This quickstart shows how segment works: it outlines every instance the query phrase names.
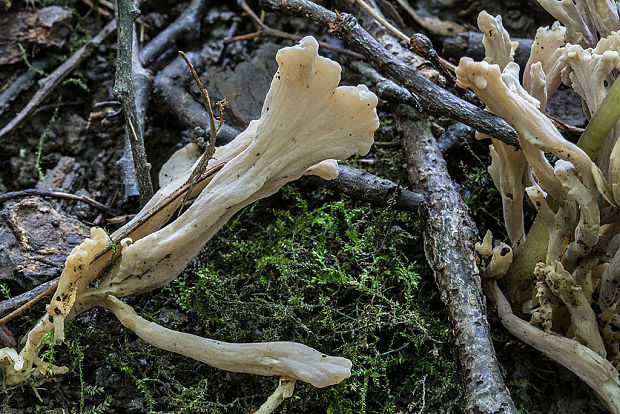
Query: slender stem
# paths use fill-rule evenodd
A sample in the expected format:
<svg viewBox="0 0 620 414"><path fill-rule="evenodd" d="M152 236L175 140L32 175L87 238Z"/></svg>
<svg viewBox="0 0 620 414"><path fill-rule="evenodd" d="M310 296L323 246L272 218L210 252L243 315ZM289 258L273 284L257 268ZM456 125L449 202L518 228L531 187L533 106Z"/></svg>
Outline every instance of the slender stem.
<svg viewBox="0 0 620 414"><path fill-rule="evenodd" d="M620 116L620 82L616 81L609 90L603 101L590 121L578 142L578 146L584 150L592 159L594 159L602 147L610 131Z"/></svg>
<svg viewBox="0 0 620 414"><path fill-rule="evenodd" d="M89 197L72 194L59 191L49 191L33 189L28 189L19 191L5 193L0 195L0 204L10 199L33 196L49 197L56 198L61 198L74 200L83 202L105 211L111 211L110 207L99 202Z"/></svg>
<svg viewBox="0 0 620 414"><path fill-rule="evenodd" d="M376 20L385 27L397 37L404 41L408 44L410 39L410 38L390 23L380 15L371 7L363 0L356 0L357 3Z"/></svg>

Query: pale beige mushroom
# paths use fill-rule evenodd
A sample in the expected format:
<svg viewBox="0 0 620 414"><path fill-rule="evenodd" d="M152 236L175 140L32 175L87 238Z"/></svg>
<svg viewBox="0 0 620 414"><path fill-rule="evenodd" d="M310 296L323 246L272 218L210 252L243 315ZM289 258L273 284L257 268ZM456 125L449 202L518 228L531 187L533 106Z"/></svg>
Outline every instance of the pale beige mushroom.
<svg viewBox="0 0 620 414"><path fill-rule="evenodd" d="M485 60L489 63L499 65L502 69L509 63L513 61L514 53L518 46L518 42L512 42L507 32L504 28L502 23L502 19L500 15L494 17L485 11L483 11L478 14L477 24L479 28L484 34L482 42L485 49Z"/></svg>
<svg viewBox="0 0 620 414"><path fill-rule="evenodd" d="M569 310L571 319L571 326L576 340L590 348L602 357L606 357L606 350L599 332L597 319L581 287L576 284L571 274L565 270L559 261L554 261L546 265L541 263L535 269L534 273L540 276L544 280L552 292L562 300Z"/></svg>
<svg viewBox="0 0 620 414"><path fill-rule="evenodd" d="M537 30L528 61L524 69L522 85L528 93L539 101L540 105L539 109L544 112L551 95L556 91L561 82L561 73L565 65L563 58L566 33L566 28L556 22L551 28L547 27L542 27Z"/></svg>
<svg viewBox="0 0 620 414"><path fill-rule="evenodd" d="M608 36L611 32L620 30L620 21L616 1L612 0L584 0L599 35L602 37Z"/></svg>
<svg viewBox="0 0 620 414"><path fill-rule="evenodd" d="M567 65L562 74L565 83L573 88L581 97L586 115L591 118L598 108L607 94L608 90L615 81L615 75L620 68L620 33L615 32L600 40L595 48L584 49L578 45L566 45L564 59ZM604 144L597 154L596 163L605 176L609 177L610 159L613 163L611 154L620 134L620 121L618 121L607 137Z"/></svg>
<svg viewBox="0 0 620 414"><path fill-rule="evenodd" d="M526 172L526 162L522 151L516 150L511 146L484 134L476 133L477 139L492 138L492 144L490 150L492 161L491 165L488 169L496 187L500 192L502 199L504 223L512 246L518 250L525 237L523 214L523 179ZM503 68L513 61L514 52L518 46L518 42L511 42L508 34L502 24L501 16L494 17L483 10L479 15L477 22L480 29L484 34L482 42L485 48L485 61L498 65Z"/></svg>
<svg viewBox="0 0 620 414"><path fill-rule="evenodd" d="M229 343L205 338L169 329L149 321L137 315L132 307L112 296L108 296L105 307L113 313L123 325L135 333L146 342L162 349L189 357L223 370L267 376L279 376L303 381L318 387L323 387L336 384L349 377L352 364L348 359L329 356L302 344L289 342L239 343Z"/></svg>
<svg viewBox="0 0 620 414"><path fill-rule="evenodd" d="M567 29L567 41L576 44L580 44L585 47L593 47L596 43L596 30L594 23L587 7L583 1L578 1L576 5L572 0L537 0L540 5L550 14L556 19L560 21Z"/></svg>
<svg viewBox="0 0 620 414"><path fill-rule="evenodd" d="M307 36L298 45L280 50L276 56L280 68L274 78L259 120L251 122L248 128L227 145L217 149L207 168L211 173L193 187L191 196L197 198L179 217L175 217L186 181L198 164L196 148L188 147L176 153L166 166L160 180L162 187L130 223L109 236L99 228L91 229L91 237L76 248L68 258L57 290L48 308L48 312L28 334L26 344L19 355L9 350L0 351L5 384L17 384L30 376L42 374L37 364L36 348L45 334L56 327L56 341L62 341L63 321L95 306L108 307L127 326L154 345L190 356L224 369L299 379L321 387L337 383L350 375L351 362L343 358L329 357L304 345L287 342L256 344L230 344L172 331L144 320L116 297L139 294L164 285L173 279L235 212L254 201L277 192L282 186L306 173L332 179L337 176L337 164L333 159L368 153L379 124L375 109L378 100L364 85L338 87L341 69L337 63L318 56L318 42ZM106 271L100 279L104 267Z"/></svg>

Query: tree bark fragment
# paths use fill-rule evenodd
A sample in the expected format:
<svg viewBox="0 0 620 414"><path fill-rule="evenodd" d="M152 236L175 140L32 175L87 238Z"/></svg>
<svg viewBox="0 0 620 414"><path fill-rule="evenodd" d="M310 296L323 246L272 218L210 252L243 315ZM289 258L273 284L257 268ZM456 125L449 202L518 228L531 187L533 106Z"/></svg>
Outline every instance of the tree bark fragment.
<svg viewBox="0 0 620 414"><path fill-rule="evenodd" d="M408 174L415 190L425 193L426 201L421 204L419 211L425 223L424 236L424 247L427 259L433 271L453 327L465 382L466 396L466 412L471 413L518 413L505 386L496 357L486 317L486 311L474 254L474 244L478 237L476 226L470 216L468 208L461 198L456 185L449 176L445 162L430 130L430 123L424 115L414 113L410 108L401 105L396 115L406 157Z"/></svg>

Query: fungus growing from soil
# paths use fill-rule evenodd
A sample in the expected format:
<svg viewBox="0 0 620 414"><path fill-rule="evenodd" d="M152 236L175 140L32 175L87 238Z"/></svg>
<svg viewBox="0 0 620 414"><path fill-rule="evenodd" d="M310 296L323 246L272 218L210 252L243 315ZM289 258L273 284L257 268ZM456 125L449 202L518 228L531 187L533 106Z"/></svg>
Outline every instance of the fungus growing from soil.
<svg viewBox="0 0 620 414"><path fill-rule="evenodd" d="M552 28L539 28L521 84L519 78L519 66L512 61L514 48L499 19L482 12L479 21L487 56L482 63L463 57L456 71L459 86L472 88L491 112L505 119L517 132L522 150L517 151L496 140L491 147L492 164L489 171L502 196L505 223L511 246L499 242L494 248L490 232L476 248L486 262L483 266L489 293L496 303L502 323L513 334L571 370L593 388L611 412L620 413L619 346L618 282L620 275L620 213L617 195L620 176L620 131L617 106L606 99L620 89L620 83L615 82L620 66L620 43L617 30L620 24L614 2L538 1L566 26L555 23ZM577 145L564 139L544 112L550 98L561 81L578 92L590 124ZM522 210L524 193L539 213L526 235ZM504 277L512 305L529 318L529 323L515 315L495 280Z"/></svg>
<svg viewBox="0 0 620 414"><path fill-rule="evenodd" d="M91 228L91 237L75 248L67 259L58 288L47 308L47 313L28 334L26 344L19 354L6 348L0 352L5 385L14 385L36 374L33 368L37 361L36 349L45 334L55 327L55 342L62 342L64 322L95 306L103 307L115 314L122 323L152 345L188 356L222 369L306 381L318 387L333 385L350 376L351 362L344 358L329 356L304 345L290 342L274 342L250 344L231 344L171 330L145 320L118 298L145 293L165 285L175 278L202 249L212 236L239 210L258 199L274 194L285 184L309 173L330 179L337 177L337 163L332 159L344 159L356 154L367 154L372 144L374 131L380 126L376 113L377 97L364 86L338 86L341 70L339 64L317 55L318 45L314 38L306 37L295 46L281 49L276 56L279 68L274 77L259 120L253 122L230 143L217 149L208 163L206 172L190 187L185 183L198 163L199 152L191 145L177 152L164 167L160 176L161 188L132 221L109 236L100 228ZM189 187L194 202L177 217L176 212Z"/></svg>

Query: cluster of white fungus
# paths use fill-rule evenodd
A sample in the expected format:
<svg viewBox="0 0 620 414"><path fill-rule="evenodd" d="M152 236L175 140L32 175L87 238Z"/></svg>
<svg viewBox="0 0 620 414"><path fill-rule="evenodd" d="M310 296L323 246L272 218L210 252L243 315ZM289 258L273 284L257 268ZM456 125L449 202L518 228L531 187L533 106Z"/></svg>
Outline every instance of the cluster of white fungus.
<svg viewBox="0 0 620 414"><path fill-rule="evenodd" d="M550 28L539 28L521 82L519 76L519 66L512 61L516 44L510 41L499 16L494 18L485 12L480 13L478 24L484 35L486 58L480 63L464 57L456 70L459 86L471 88L484 102L488 110L505 119L517 132L521 149L517 150L494 139L490 150L492 162L489 171L502 196L504 217L510 245L498 243L494 248L490 232L477 249L485 261L484 274L503 323L510 332L572 370L594 389L612 413L620 413L620 381L618 375L620 364L620 316L618 308L620 285L620 120L607 136L599 137L601 144L595 155L587 153L582 142L575 145L564 138L545 114L547 103L561 82L573 88L581 98L587 119L593 118L617 77L620 70L620 23L615 1L538 0L558 21ZM525 194L539 213L527 234L524 229L523 205ZM507 276L508 295L519 314L529 316L529 322L516 316L495 280Z"/></svg>

